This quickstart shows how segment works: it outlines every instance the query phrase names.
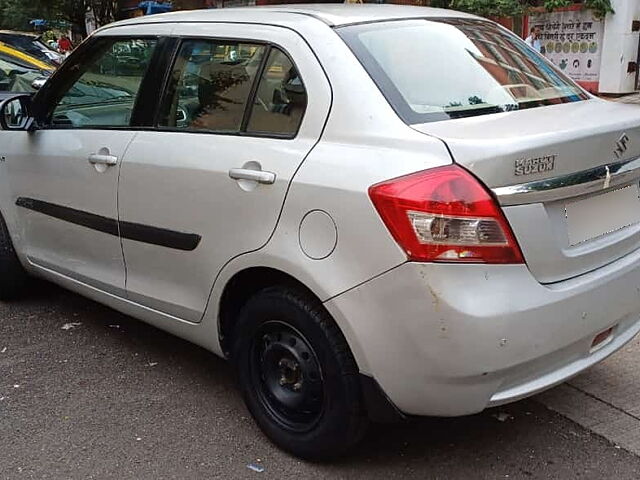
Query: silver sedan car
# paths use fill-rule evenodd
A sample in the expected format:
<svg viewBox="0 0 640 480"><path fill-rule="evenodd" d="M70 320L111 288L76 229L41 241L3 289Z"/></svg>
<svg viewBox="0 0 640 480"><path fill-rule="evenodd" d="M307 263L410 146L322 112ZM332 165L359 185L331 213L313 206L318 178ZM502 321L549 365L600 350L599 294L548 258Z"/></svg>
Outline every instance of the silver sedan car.
<svg viewBox="0 0 640 480"><path fill-rule="evenodd" d="M342 453L360 440L369 421L391 421L416 415L459 416L523 398L558 384L615 352L640 331L640 109L592 97L509 31L488 20L448 10L385 5L312 5L194 11L140 18L109 25L91 36L35 95L7 99L0 108L0 296L7 300L29 292L29 277L42 277L196 343L231 361L248 408L266 435L279 446L304 458L324 458Z"/></svg>

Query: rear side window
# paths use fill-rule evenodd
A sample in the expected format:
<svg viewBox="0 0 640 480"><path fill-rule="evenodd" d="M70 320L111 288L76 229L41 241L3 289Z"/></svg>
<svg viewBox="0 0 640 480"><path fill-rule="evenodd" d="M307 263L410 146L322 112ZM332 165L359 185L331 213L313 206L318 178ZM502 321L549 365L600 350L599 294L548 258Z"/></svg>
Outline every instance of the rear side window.
<svg viewBox="0 0 640 480"><path fill-rule="evenodd" d="M239 132L253 85L261 67L266 47L261 45L246 43L234 43L205 40L188 40L182 44L172 72L159 123L160 126L195 131L228 132Z"/></svg>
<svg viewBox="0 0 640 480"><path fill-rule="evenodd" d="M578 101L588 98L580 88L516 36L490 22L479 20L455 19L415 19L341 27L338 32L355 54L401 118L407 123L412 124L538 107L544 105Z"/></svg>
<svg viewBox="0 0 640 480"><path fill-rule="evenodd" d="M288 136L295 135L298 129L305 111L307 102L306 90L298 71L289 58L280 49L272 48L256 92L247 128L247 132L266 133Z"/></svg>
<svg viewBox="0 0 640 480"><path fill-rule="evenodd" d="M158 122L159 127L195 132L228 133L248 133L260 136L294 137L297 132L306 108L307 96L301 76L288 56L278 48L267 45L216 40L184 40L181 46L170 75Z"/></svg>

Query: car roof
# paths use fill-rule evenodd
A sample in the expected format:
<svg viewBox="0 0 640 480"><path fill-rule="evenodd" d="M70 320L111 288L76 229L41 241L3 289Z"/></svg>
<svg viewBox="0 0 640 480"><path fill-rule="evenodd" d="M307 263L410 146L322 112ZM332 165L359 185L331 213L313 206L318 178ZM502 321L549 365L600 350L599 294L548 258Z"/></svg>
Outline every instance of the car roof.
<svg viewBox="0 0 640 480"><path fill-rule="evenodd" d="M41 36L40 35L30 32L19 31L7 30L0 30L0 34L8 34L12 35L29 37L35 39L39 38Z"/></svg>
<svg viewBox="0 0 640 480"><path fill-rule="evenodd" d="M273 14L283 14L283 21L286 21L288 16L295 15L302 15L314 18L330 26L341 26L351 24L414 18L460 18L477 19L481 18L473 15L453 10L426 7L386 4L285 4L283 5L244 7L213 9L180 11L149 16L138 17L113 24L113 26L152 23L190 22L218 22L243 20L248 22L259 23L266 13L271 14L269 23L273 23Z"/></svg>

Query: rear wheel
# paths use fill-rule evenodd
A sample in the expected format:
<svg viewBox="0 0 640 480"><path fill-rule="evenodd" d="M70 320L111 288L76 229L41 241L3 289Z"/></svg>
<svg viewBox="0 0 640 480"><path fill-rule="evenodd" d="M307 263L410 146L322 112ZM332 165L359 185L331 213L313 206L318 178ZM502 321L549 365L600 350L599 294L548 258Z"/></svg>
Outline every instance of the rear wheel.
<svg viewBox="0 0 640 480"><path fill-rule="evenodd" d="M17 256L12 243L4 218L0 214L0 300L11 300L20 296L25 290L27 285L28 277Z"/></svg>
<svg viewBox="0 0 640 480"><path fill-rule="evenodd" d="M242 393L249 410L265 434L278 446L300 457L311 459L320 459L343 454L362 438L367 424L366 413L363 406L356 363L340 330L319 302L300 292L282 287L275 287L261 291L249 300L240 313L234 336L233 359Z"/></svg>

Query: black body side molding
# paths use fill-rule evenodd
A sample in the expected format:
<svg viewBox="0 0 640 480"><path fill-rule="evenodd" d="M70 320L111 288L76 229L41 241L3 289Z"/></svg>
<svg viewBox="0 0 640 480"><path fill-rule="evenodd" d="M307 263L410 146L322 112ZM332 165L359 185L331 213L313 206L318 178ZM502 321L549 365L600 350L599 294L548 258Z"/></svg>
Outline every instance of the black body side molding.
<svg viewBox="0 0 640 480"><path fill-rule="evenodd" d="M112 235L135 241L186 251L194 251L201 241L201 236L196 234L179 232L162 228L124 221L120 222L116 219L102 216L64 206L30 198L20 197L16 200L16 205L54 218Z"/></svg>

